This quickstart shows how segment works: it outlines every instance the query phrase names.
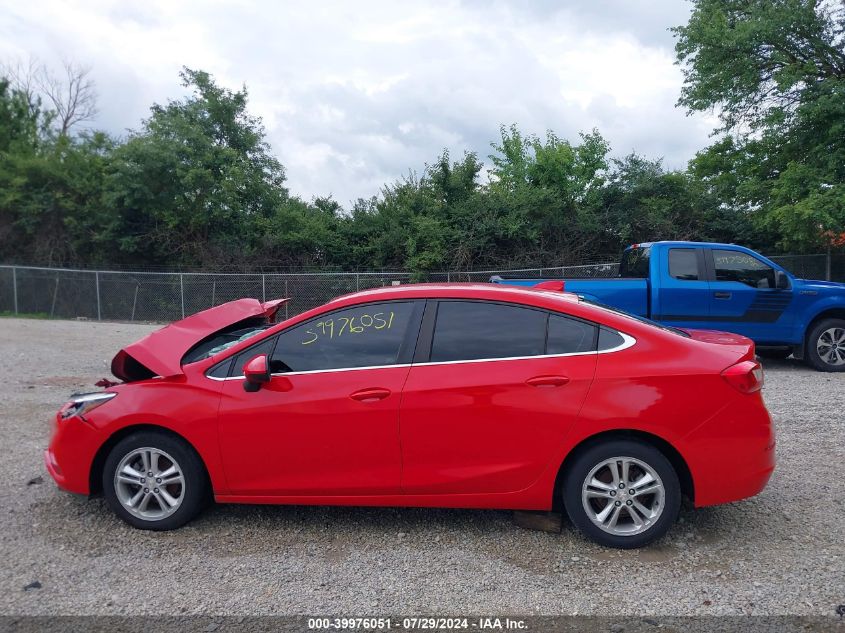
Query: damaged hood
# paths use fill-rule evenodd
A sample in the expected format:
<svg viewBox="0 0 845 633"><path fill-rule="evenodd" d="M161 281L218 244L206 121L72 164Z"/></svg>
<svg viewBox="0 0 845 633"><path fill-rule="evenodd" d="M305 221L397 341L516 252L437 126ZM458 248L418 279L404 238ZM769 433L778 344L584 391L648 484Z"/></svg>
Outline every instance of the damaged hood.
<svg viewBox="0 0 845 633"><path fill-rule="evenodd" d="M165 377L182 373L181 360L185 353L202 340L225 328L245 320L263 316L268 322L272 321L277 310L290 299L280 299L264 302L255 299L245 298L226 303L197 313L168 325L121 349L113 359L111 365L111 372L118 378L127 382L158 376Z"/></svg>

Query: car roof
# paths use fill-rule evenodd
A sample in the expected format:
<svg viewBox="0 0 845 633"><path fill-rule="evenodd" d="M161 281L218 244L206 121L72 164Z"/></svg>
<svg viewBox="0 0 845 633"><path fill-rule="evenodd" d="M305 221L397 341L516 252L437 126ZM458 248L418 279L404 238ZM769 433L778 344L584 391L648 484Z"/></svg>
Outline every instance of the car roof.
<svg viewBox="0 0 845 633"><path fill-rule="evenodd" d="M456 283L423 283L381 287L364 290L340 296L328 302L328 304L342 303L347 304L372 301L393 300L405 298L461 298L484 299L534 304L538 297L545 297L553 301L579 302L578 296L572 293L515 286L502 285L489 283Z"/></svg>
<svg viewBox="0 0 845 633"><path fill-rule="evenodd" d="M657 333L661 330L624 313L611 309L607 309L582 300L577 294L547 289L537 289L533 287L504 285L489 283L420 283L376 288L343 295L309 311L292 318L296 323L324 312L371 302L419 299L463 299L511 302L527 306L559 312L608 326L634 336L638 333Z"/></svg>

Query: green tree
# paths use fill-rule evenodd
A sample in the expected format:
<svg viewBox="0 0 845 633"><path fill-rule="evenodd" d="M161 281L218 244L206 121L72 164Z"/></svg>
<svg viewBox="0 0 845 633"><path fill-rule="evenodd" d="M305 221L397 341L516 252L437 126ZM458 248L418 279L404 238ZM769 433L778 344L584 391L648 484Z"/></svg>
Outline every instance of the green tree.
<svg viewBox="0 0 845 633"><path fill-rule="evenodd" d="M520 255L514 263L529 265L551 265L581 260L592 252L599 225L597 207L608 164L609 145L597 131L580 135L580 143L573 144L549 131L544 140L534 136L526 137L513 125L500 127L501 143L491 145L496 152L490 158L493 164L490 189L500 202L517 251Z"/></svg>
<svg viewBox="0 0 845 633"><path fill-rule="evenodd" d="M0 246L0 256L3 260L51 265L70 265L97 259L95 255L109 253L93 246L101 236L106 219L102 195L109 155L114 142L104 133L90 133L71 138L65 135L57 137L49 131L53 113L42 109L39 100L32 100L20 90L11 89L6 81L0 81Z"/></svg>
<svg viewBox="0 0 845 633"><path fill-rule="evenodd" d="M111 230L124 260L161 264L208 265L241 264L254 249L256 219L272 217L287 200L284 169L270 153L260 119L247 113L247 89L234 92L217 85L207 73L185 68L181 74L184 86L192 89L193 94L185 99L154 106L143 127L114 152L107 196L114 212Z"/></svg>

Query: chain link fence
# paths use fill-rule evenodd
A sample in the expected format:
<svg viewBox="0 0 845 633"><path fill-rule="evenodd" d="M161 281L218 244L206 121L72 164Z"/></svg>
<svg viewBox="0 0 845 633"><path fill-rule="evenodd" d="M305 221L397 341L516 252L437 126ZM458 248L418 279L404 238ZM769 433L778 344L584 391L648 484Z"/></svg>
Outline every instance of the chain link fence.
<svg viewBox="0 0 845 633"><path fill-rule="evenodd" d="M768 258L777 263L792 273L798 278L816 280L823 280L845 282L845 253L829 253L827 254L793 255L772 256Z"/></svg>
<svg viewBox="0 0 845 633"><path fill-rule="evenodd" d="M244 297L266 300L284 297L292 298L284 308L286 318L322 304L336 296L364 289L408 283L415 279L409 272L364 272L352 273L330 272L268 273L183 273L100 271L13 266L0 266L0 314L115 321L169 322L222 303ZM525 269L499 269L429 273L426 280L432 282L487 282L493 276L536 279L561 278L615 277L619 271L617 263L594 263L571 266ZM827 255L777 256L770 258L802 278L845 280L845 254Z"/></svg>

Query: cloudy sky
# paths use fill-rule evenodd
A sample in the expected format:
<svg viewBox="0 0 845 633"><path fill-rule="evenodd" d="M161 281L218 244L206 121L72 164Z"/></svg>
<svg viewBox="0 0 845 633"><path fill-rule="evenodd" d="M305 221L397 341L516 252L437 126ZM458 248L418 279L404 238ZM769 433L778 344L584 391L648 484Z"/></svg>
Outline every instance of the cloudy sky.
<svg viewBox="0 0 845 633"><path fill-rule="evenodd" d="M444 147L456 157L468 149L486 160L501 124L517 123L524 132L542 134L548 129L573 140L581 130L600 129L619 156L634 150L651 157L663 157L667 167L681 167L706 143L714 121L707 116L689 116L674 107L681 84L681 71L674 65L673 38L666 28L686 22L691 7L681 0L539 0L524 2L496 2L489 0L390 2L349 1L301 2L126 0L0 0L0 59L8 61L33 56L52 66L67 58L90 66L98 88L100 113L94 125L120 135L138 126L152 103L183 96L177 72L183 65L211 72L220 83L235 89L246 83L251 97L251 111L263 117L272 149L286 167L290 190L305 197L331 194L346 207L353 199L375 195L381 186L433 161Z"/></svg>

